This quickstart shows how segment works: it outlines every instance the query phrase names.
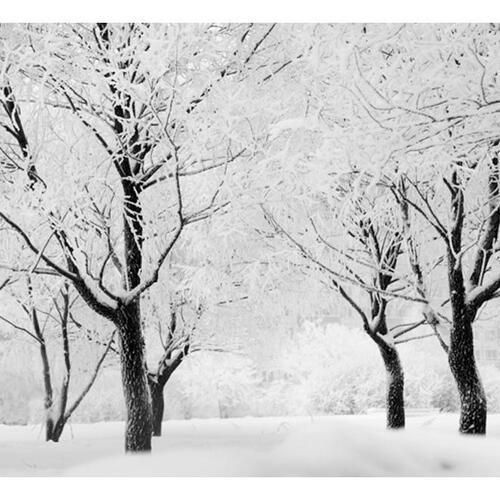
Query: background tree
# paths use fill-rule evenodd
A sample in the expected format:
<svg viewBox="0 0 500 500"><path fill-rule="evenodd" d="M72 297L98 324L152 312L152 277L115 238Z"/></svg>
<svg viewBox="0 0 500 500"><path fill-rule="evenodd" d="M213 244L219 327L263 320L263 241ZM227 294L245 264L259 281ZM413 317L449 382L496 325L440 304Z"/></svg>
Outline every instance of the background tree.
<svg viewBox="0 0 500 500"><path fill-rule="evenodd" d="M157 333L161 343L163 352L155 367L148 371L148 382L152 400L153 436L161 436L164 411L164 389L169 379L182 362L190 353L200 349L197 345L193 345L193 337L202 313L202 305L189 304L185 298L177 297L170 302L170 322L164 324L157 314L153 315L152 322L157 322ZM194 308L190 314L184 310Z"/></svg>
<svg viewBox="0 0 500 500"><path fill-rule="evenodd" d="M81 337L80 324L75 332L74 323L71 319L75 311L75 302L79 296L70 296L70 286L66 283L57 283L54 291L46 286L42 286L43 291L35 289L32 277L28 276L19 280L25 282L24 290L20 292L18 284L16 291L10 290L12 296L25 317L24 321L19 322L16 317L0 315L0 320L11 327L17 332L22 332L37 342L42 369L44 393L45 425L45 440L58 442L69 419L82 402L94 384L107 355L112 346L114 333L105 342L101 353L94 365L89 371L90 375L87 381L81 389L73 395L73 402L69 401L72 370L71 337ZM49 354L49 338L56 336L56 340L60 344L61 356L63 360L64 371L60 388L56 389L54 381L55 375L54 357ZM97 334L93 331L91 339L96 340ZM49 294L49 300L42 300L45 294ZM46 302L42 307L41 302Z"/></svg>
<svg viewBox="0 0 500 500"><path fill-rule="evenodd" d="M399 262L402 252L402 231L395 216L395 205L388 204L388 193L383 190L370 199L365 191L367 182L355 183L355 174L338 183L337 189L333 188L329 197L318 196L316 205L307 206L305 215L289 210L284 212L285 216L293 221L286 230L268 210L264 208L266 217L272 225L304 259L304 266L319 273L320 278L328 288L338 293L361 319L363 330L378 347L383 360L387 376L387 427L398 428L405 426L404 393L404 374L397 349L398 344L435 335L426 333L417 336L410 333L425 324L425 320L410 321L399 324L391 318L390 306L394 309L393 302L399 300L409 303L423 301L407 292L407 279ZM361 190L357 193L345 187L357 183ZM283 212L283 207L275 207L275 211ZM307 213L315 213L314 218ZM303 219L304 225L297 223ZM406 316L411 317L411 311Z"/></svg>

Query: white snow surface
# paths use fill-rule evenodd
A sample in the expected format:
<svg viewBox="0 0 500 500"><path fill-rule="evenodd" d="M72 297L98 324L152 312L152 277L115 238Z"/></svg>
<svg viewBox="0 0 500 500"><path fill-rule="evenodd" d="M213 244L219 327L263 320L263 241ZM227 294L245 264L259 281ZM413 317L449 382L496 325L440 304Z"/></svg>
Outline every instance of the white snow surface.
<svg viewBox="0 0 500 500"><path fill-rule="evenodd" d="M45 443L41 426L0 426L0 475L5 476L367 476L500 476L500 415L488 416L488 437L461 436L457 433L458 416L451 414L430 414L407 417L407 428L401 432L384 430L384 415L380 413L360 416L282 417L228 419L199 419L164 422L164 436L153 439L152 455L124 455L123 450L123 422L76 424L67 429L60 443Z"/></svg>

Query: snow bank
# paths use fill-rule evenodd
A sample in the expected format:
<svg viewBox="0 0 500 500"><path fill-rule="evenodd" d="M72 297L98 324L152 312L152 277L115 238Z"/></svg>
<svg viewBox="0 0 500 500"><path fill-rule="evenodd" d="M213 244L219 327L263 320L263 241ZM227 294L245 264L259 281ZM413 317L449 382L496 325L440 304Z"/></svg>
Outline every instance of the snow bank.
<svg viewBox="0 0 500 500"><path fill-rule="evenodd" d="M454 415L439 415L410 417L406 431L388 431L384 429L384 415L341 416L306 418L246 418L242 419L173 421L164 424L164 437L154 439L153 455L127 456L121 454L123 423L75 425L73 430L75 437L68 435L64 441L58 444L20 438L18 428L8 439L6 426L0 426L0 475L134 476L500 476L500 415L491 416L489 420L489 438L460 436L456 432L458 417Z"/></svg>

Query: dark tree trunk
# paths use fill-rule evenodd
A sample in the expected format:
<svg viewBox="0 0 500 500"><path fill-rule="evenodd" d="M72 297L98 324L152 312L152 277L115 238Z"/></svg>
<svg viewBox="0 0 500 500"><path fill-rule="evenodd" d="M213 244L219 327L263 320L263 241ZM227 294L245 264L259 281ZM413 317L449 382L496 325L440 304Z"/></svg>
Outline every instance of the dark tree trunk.
<svg viewBox="0 0 500 500"><path fill-rule="evenodd" d="M404 379L404 374L397 349L393 346L389 345L383 338L387 338L389 332L385 316L385 307L386 303L384 299L380 301L376 300L372 301L372 318L377 318L381 312L379 307L383 308L383 314L378 323L377 330L371 331L366 325L365 330L377 345L381 354L385 367L387 380L386 385L386 426L390 429L399 429L405 427Z"/></svg>
<svg viewBox="0 0 500 500"><path fill-rule="evenodd" d="M151 395L152 411L152 432L153 436L162 436L162 424L164 412L164 389L165 385L160 382L152 377L148 377L149 386Z"/></svg>
<svg viewBox="0 0 500 500"><path fill-rule="evenodd" d="M47 420L47 425L46 440L49 441L58 442L61 436L64 429L66 423L66 419L61 415L55 422L50 418L50 427Z"/></svg>
<svg viewBox="0 0 500 500"><path fill-rule="evenodd" d="M54 422L51 416L47 416L46 418L45 431L45 440L48 441L53 441Z"/></svg>
<svg viewBox="0 0 500 500"><path fill-rule="evenodd" d="M448 358L451 371L456 382L460 398L460 419L459 432L469 434L484 434L486 431L487 409L487 403L482 383L477 368L475 360L473 342L473 332L471 323L467 318L467 314L464 313L462 319L458 324L454 324L451 333L451 339Z"/></svg>
<svg viewBox="0 0 500 500"><path fill-rule="evenodd" d="M151 450L152 421L151 403L147 379L145 356L145 344L141 327L139 301L135 301L121 309L119 313L120 354L121 360L122 380L126 409L126 427L125 450L129 452L147 452Z"/></svg>
<svg viewBox="0 0 500 500"><path fill-rule="evenodd" d="M71 367L70 352L68 330L69 306L69 288L66 283L61 293L63 298L63 310L61 320L61 330L63 341L63 354L65 366L65 373L62 384L59 400L57 414L54 418L54 414L50 417L51 423L49 432L49 426L47 426L47 440L58 442L64 429L66 422L65 414L67 405L71 371Z"/></svg>
<svg viewBox="0 0 500 500"><path fill-rule="evenodd" d="M479 293L473 302L466 301L466 296L462 271L461 262L456 260L457 248L461 242L460 235L452 234L452 242L454 246L454 251L448 253L449 271L448 275L451 294L451 300L453 320L450 339L449 360L450 367L457 384L461 403L460 424L459 428L460 432L470 434L482 434L486 433L487 411L487 402L481 380L475 363L473 324L478 311L482 304L492 296L487 292ZM498 204L499 184L500 183L497 152L495 150L488 182L489 200L488 205L491 212L489 216L477 250L473 268L469 281L469 287L474 288L482 285L484 276L488 269L488 263L494 252L494 248L497 241L500 222L500 208ZM457 192L453 198L454 206L457 219L463 225L464 213L463 193ZM493 146L498 148L498 141L494 141Z"/></svg>
<svg viewBox="0 0 500 500"><path fill-rule="evenodd" d="M40 355L42 363L43 373L44 389L45 393L44 398L44 406L46 423L45 427L45 440L48 441L52 440L54 424L52 415L53 407L53 393L50 368L49 360L44 338L39 327L38 320L35 311L33 314L33 321L35 328L35 332L40 342Z"/></svg>
<svg viewBox="0 0 500 500"><path fill-rule="evenodd" d="M148 381L152 403L153 436L162 436L162 424L164 412L164 389L168 381L177 368L178 368L189 351L189 345L187 344L183 349L182 353L178 354L173 360L169 357L169 363L160 362L156 373L148 373Z"/></svg>
<svg viewBox="0 0 500 500"><path fill-rule="evenodd" d="M405 426L404 386L404 375L397 350L385 343L380 343L379 347L384 363L387 376L386 399L386 412L387 428L393 429L404 428Z"/></svg>
<svg viewBox="0 0 500 500"><path fill-rule="evenodd" d="M448 249L447 257L448 263L448 278L452 316L452 325L450 333L450 343L448 355L449 365L457 385L461 404L459 432L469 434L484 434L486 430L487 407L485 393L477 369L474 352L473 331L472 325L476 312L470 308L466 300L466 294L461 260L456 257L460 254L462 243L462 237L461 233L464 217L464 200L463 193L459 187L457 174L454 170L451 183L452 189L452 210L455 219L450 238L451 248Z"/></svg>
<svg viewBox="0 0 500 500"><path fill-rule="evenodd" d="M125 450L129 452L146 452L151 450L152 420L152 413L150 393L148 385L145 352L145 343L141 323L140 296L131 303L120 308L117 325L120 334L122 379L127 415ZM142 209L137 185L130 181L129 177L131 173L129 161L126 157L120 164L119 171L122 175L127 174L122 180L122 184L125 197L124 210L124 237L126 272L125 270L126 289L131 290L141 283L143 233L142 222Z"/></svg>

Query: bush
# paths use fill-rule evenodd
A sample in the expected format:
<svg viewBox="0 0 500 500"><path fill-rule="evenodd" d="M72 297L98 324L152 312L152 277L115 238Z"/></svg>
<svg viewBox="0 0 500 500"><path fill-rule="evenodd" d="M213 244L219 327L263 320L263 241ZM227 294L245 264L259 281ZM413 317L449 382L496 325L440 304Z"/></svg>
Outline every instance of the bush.
<svg viewBox="0 0 500 500"><path fill-rule="evenodd" d="M185 360L169 381L165 390L165 418L169 419L336 414L357 414L385 406L386 376L383 363L377 347L363 332L338 325L324 329L308 323L303 330L288 337L264 365L257 353L253 361L247 357L226 353L198 352ZM403 344L400 349L401 359L405 375L405 402L407 408L432 408L445 412L456 412L460 408L457 391L444 354L433 338L426 341ZM40 368L33 357L33 363L20 363L19 359L28 359L28 354L17 351L10 353L17 365L9 364L9 371L1 370L0 413L3 423L15 424L36 423L43 421L43 393L40 383ZM110 366L100 373L96 383L72 418L73 422L92 422L124 419L124 408L119 367ZM500 412L500 371L493 367L480 367L488 402L488 411ZM70 402L79 390L78 384L82 384L89 378L87 373L73 377L70 395Z"/></svg>

